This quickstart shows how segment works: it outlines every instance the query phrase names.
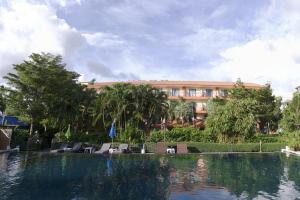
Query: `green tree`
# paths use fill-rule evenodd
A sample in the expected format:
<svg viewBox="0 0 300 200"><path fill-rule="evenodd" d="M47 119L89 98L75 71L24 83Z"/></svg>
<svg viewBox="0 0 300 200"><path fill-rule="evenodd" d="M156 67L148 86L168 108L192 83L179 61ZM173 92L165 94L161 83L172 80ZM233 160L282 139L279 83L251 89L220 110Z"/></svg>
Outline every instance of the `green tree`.
<svg viewBox="0 0 300 200"><path fill-rule="evenodd" d="M5 91L4 86L0 86L0 111L3 113L4 112L6 108L5 95Z"/></svg>
<svg viewBox="0 0 300 200"><path fill-rule="evenodd" d="M121 135L124 130L128 136L129 135L140 138L140 136L135 134L131 134L132 131L126 131L127 127L131 130L139 130L138 133L142 133L140 130L147 132L150 130L151 126L157 122L166 115L168 106L167 101L167 95L163 92L159 90L148 85L136 85L125 83L119 83L103 88L100 93L94 108L94 116L95 122L101 122L105 128L109 127L113 120L116 120L118 126L118 130ZM131 140L134 141L134 138Z"/></svg>
<svg viewBox="0 0 300 200"><path fill-rule="evenodd" d="M256 105L256 101L251 99L238 100L236 99L231 99L224 105L215 105L213 112L209 113L205 123L207 130L213 135L217 137L220 142L226 142L233 141L237 140L242 141L246 138L253 136L255 132L255 125L256 121L253 111Z"/></svg>
<svg viewBox="0 0 300 200"><path fill-rule="evenodd" d="M30 123L30 134L32 134L34 130L39 130L43 129L43 136L51 138L55 131L64 129L69 124L74 125L81 115L80 106L87 92L78 82L79 75L75 72L69 71L65 68L66 66L62 61L62 57L43 53L41 54L33 54L29 56L29 59L20 64L15 64L14 67L15 72L7 74L8 75L3 78L6 79L9 86L7 99L9 111L10 113L15 114ZM49 127L53 132L49 135Z"/></svg>
<svg viewBox="0 0 300 200"><path fill-rule="evenodd" d="M189 121L190 117L193 116L194 112L193 107L193 103L191 102L189 102L182 100L180 102L179 101L175 107L174 112L174 114L175 118L180 119L182 124L183 125L185 121Z"/></svg>
<svg viewBox="0 0 300 200"><path fill-rule="evenodd" d="M300 94L299 92L295 92L292 99L288 104L283 111L283 116L281 121L280 122L280 126L286 131L290 131L290 132L294 131L299 130L300 122Z"/></svg>
<svg viewBox="0 0 300 200"><path fill-rule="evenodd" d="M254 108L253 112L255 116L256 120L257 126L258 131L263 131L266 126L270 127L274 130L276 130L281 116L280 114L281 98L277 98L272 94L272 90L269 84L267 84L263 87L259 89L252 89L246 88L240 80L239 79L235 85L234 89L231 90L229 95L230 99L242 100L245 99L251 99L256 101L256 105Z"/></svg>

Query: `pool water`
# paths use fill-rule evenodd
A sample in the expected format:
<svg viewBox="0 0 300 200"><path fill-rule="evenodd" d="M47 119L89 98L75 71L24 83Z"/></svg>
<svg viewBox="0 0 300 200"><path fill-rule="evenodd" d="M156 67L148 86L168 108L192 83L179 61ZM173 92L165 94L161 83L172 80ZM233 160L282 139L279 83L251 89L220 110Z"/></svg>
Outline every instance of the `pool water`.
<svg viewBox="0 0 300 200"><path fill-rule="evenodd" d="M0 199L7 200L51 199L58 200L79 200L92 199L115 200L143 199L148 200L152 199L159 200L163 199L178 200L213 199L300 199L300 157L288 156L284 154L242 154L188 155L163 156L151 155L120 155L108 156L84 154L51 154L30 152L32 153L0 154Z"/></svg>

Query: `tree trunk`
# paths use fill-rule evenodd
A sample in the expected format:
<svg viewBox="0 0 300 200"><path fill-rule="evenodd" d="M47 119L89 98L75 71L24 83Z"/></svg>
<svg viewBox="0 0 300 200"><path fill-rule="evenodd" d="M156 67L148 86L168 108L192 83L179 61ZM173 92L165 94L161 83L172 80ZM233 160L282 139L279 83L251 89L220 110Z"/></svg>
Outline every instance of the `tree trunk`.
<svg viewBox="0 0 300 200"><path fill-rule="evenodd" d="M33 121L31 121L30 128L29 136L32 136L33 132Z"/></svg>

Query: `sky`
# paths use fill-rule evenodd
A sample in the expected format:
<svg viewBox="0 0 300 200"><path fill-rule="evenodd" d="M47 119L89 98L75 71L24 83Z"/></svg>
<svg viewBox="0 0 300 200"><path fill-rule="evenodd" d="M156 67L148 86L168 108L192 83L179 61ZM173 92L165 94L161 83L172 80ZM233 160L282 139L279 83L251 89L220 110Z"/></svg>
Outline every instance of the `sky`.
<svg viewBox="0 0 300 200"><path fill-rule="evenodd" d="M62 55L68 69L81 74L80 81L89 81L95 78L97 82L106 81L149 80L192 80L215 81L235 81L239 78L244 82L250 82L262 84L270 83L275 95L279 95L286 99L291 98L296 86L300 85L300 0L184 0L40 0L0 0L0 83L4 83L2 77L9 72L13 72L13 64L17 64L27 59L31 53L47 52Z"/></svg>

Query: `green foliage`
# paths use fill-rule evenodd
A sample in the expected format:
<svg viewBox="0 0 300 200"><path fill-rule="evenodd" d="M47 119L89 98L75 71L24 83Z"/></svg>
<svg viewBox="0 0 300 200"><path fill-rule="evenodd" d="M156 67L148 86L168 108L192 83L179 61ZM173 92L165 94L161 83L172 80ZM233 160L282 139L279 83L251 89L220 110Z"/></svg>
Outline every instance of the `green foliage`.
<svg viewBox="0 0 300 200"><path fill-rule="evenodd" d="M183 99L179 100L181 101L173 101L175 100L168 101L167 119L172 120L180 120L182 124L189 121L195 116L194 103L195 102L190 102L186 101Z"/></svg>
<svg viewBox="0 0 300 200"><path fill-rule="evenodd" d="M145 139L145 134L143 130L136 128L138 127L127 126L125 130L119 136L118 140L121 140L119 141L124 142L132 144L132 143L136 144L143 143Z"/></svg>
<svg viewBox="0 0 300 200"><path fill-rule="evenodd" d="M215 140L214 139L211 135L206 132L205 131L190 127L191 128L173 128L172 130L168 131L155 130L151 132L150 141L155 142L164 141L164 138L166 142L185 142L189 141L202 142L212 142Z"/></svg>
<svg viewBox="0 0 300 200"><path fill-rule="evenodd" d="M108 135L107 133L99 132L90 132L86 131L88 132L83 132L75 133L71 134L69 141L67 139L64 132L59 132L55 134L55 139L52 141L55 143L66 143L70 142L71 143L82 142L86 142L92 144L99 144L107 142L111 142L111 140Z"/></svg>
<svg viewBox="0 0 300 200"><path fill-rule="evenodd" d="M230 99L240 100L249 99L253 100L257 103L256 104L252 111L255 117L258 127L258 131L263 131L265 126L269 125L269 126L272 130L276 130L279 121L281 116L280 113L281 113L280 108L282 99L280 97L276 98L275 97L272 93L272 90L269 84L265 85L265 87L258 89L253 89L245 88L243 84L239 79L236 84L234 89L230 90L230 96L229 94Z"/></svg>
<svg viewBox="0 0 300 200"><path fill-rule="evenodd" d="M256 104L256 101L249 99L239 100L235 99L231 99L223 106L215 106L214 111L210 113L206 120L206 126L207 130L213 135L217 137L219 142L230 142L237 139L237 140L241 141L254 135L255 131L254 127L256 122L254 115L253 110Z"/></svg>
<svg viewBox="0 0 300 200"><path fill-rule="evenodd" d="M259 152L260 150L260 144L258 143L248 143L228 144L213 143L195 142L186 142L188 149L190 153L219 152ZM280 151L286 145L283 143L262 143L262 152L273 152ZM147 143L146 142L147 152L154 152L155 147L155 143L149 143L151 142ZM172 146L176 146L177 142L167 142L167 145Z"/></svg>
<svg viewBox="0 0 300 200"><path fill-rule="evenodd" d="M18 146L19 146L21 151L26 150L27 146L27 142L29 137L29 133L28 130L20 129L17 128L13 130L11 141L11 147L14 148Z"/></svg>
<svg viewBox="0 0 300 200"><path fill-rule="evenodd" d="M296 151L299 151L300 149L300 133L299 131L295 131L293 132L285 133L284 136L284 140L285 142L288 146Z"/></svg>
<svg viewBox="0 0 300 200"><path fill-rule="evenodd" d="M161 91L148 85L136 85L125 83L119 83L109 87L103 88L95 105L93 113L95 122L102 123L104 127L109 128L113 120L116 120L117 129L122 138L120 139L134 142L141 141L145 132L146 132L165 115L168 107L167 100L167 95Z"/></svg>
<svg viewBox="0 0 300 200"><path fill-rule="evenodd" d="M269 84L259 89L251 89L245 88L242 82L239 79L235 86L235 88L230 91L229 100L222 100L218 99L212 100L208 103L208 108L209 114L206 120L206 127L209 132L216 136L219 142L240 142L250 138L254 135L256 126L258 132L264 131L266 126L275 131L278 127L278 122L281 116L280 114L281 98L276 98L272 95L272 91Z"/></svg>
<svg viewBox="0 0 300 200"><path fill-rule="evenodd" d="M5 91L4 86L0 86L0 111L3 112L4 112L6 108L6 104Z"/></svg>
<svg viewBox="0 0 300 200"><path fill-rule="evenodd" d="M247 139L246 142L255 143L259 143L261 141L263 143L278 143L283 142L283 139L281 135L271 135L261 134L257 134L259 135L255 135L252 137Z"/></svg>
<svg viewBox="0 0 300 200"><path fill-rule="evenodd" d="M191 141L196 142L203 142L212 143L216 142L216 137L208 132L209 131L198 130L196 129L192 131L191 137Z"/></svg>
<svg viewBox="0 0 300 200"><path fill-rule="evenodd" d="M293 98L291 102L289 102L285 109L283 111L283 117L280 123L280 127L281 127L286 131L290 132L294 131L299 130L300 124L300 93L298 92L293 95Z"/></svg>
<svg viewBox="0 0 300 200"><path fill-rule="evenodd" d="M10 87L7 90L7 113L18 116L23 120L27 121L31 125L30 134L32 134L36 129L43 138L51 139L56 131L60 131L65 128L70 124L78 131L84 128L85 125L89 123L86 110L93 100L96 94L93 90L85 90L85 87L78 83L78 79L79 75L75 72L69 71L64 67L66 66L62 61L62 57L44 53L40 54L33 54L29 56L29 59L20 64L14 65L15 73L9 73L4 77Z"/></svg>
<svg viewBox="0 0 300 200"><path fill-rule="evenodd" d="M182 123L185 121L189 121L189 117L190 119L192 115L193 117L193 103L191 102L189 102L181 100L182 101L179 101L175 107L174 111L174 115L176 119L181 119Z"/></svg>
<svg viewBox="0 0 300 200"><path fill-rule="evenodd" d="M153 142L158 142L163 141L165 140L166 132L159 130L153 130L150 134L150 141Z"/></svg>

